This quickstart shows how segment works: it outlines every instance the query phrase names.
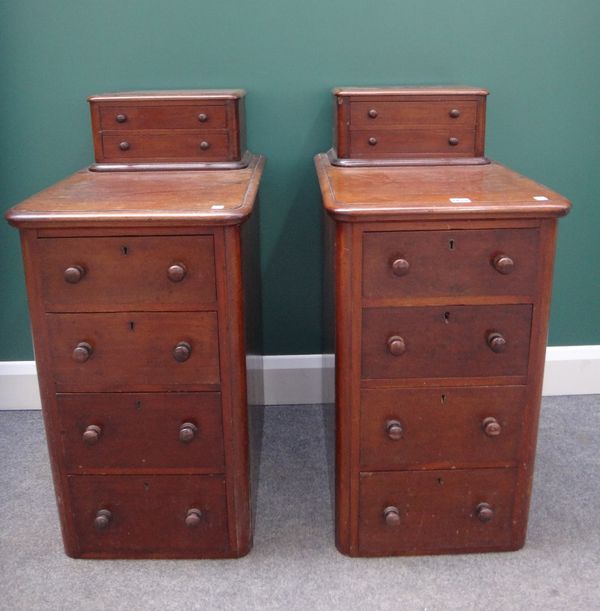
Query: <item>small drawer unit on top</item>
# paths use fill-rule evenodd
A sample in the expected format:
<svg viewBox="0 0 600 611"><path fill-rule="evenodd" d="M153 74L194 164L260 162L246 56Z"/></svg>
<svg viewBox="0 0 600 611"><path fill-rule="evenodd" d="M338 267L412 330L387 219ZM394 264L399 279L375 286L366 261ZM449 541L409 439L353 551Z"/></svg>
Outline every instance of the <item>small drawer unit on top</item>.
<svg viewBox="0 0 600 611"><path fill-rule="evenodd" d="M245 93L241 90L222 90L218 91L187 91L111 93L89 97L96 163L90 169L98 171L161 169L173 169L174 165L182 169L204 169L208 163L214 169L217 162L222 170L247 167L251 155L245 149L245 120L244 105Z"/></svg>
<svg viewBox="0 0 600 611"><path fill-rule="evenodd" d="M336 380L336 543L341 552L354 556L400 555L514 550L524 545L533 471L547 329L557 218L566 214L571 206L562 196L496 163L457 165L453 164L363 167L339 167L329 153L315 157L326 214L327 283L335 330ZM417 127L424 132L437 125L429 98L417 90L403 96ZM336 127L343 132L348 115L366 122L371 105L359 93L346 97ZM461 107L462 93L444 102L446 108L470 108L469 117L478 116L477 102ZM444 110L439 121L451 120Z"/></svg>
<svg viewBox="0 0 600 611"><path fill-rule="evenodd" d="M247 393L257 394L246 374L246 354L260 353L258 231L255 207L264 158L252 154L245 169L160 170L100 172L84 169L9 210L7 219L21 234L37 366L50 455L66 553L76 558L238 557L248 552L252 541L250 457ZM140 118L142 128L156 126L177 131L182 125L181 105L152 110L148 116L125 103L117 109L133 122ZM204 105L195 91L194 111L205 111L220 128L228 115L221 105L213 116L211 96Z"/></svg>
<svg viewBox="0 0 600 611"><path fill-rule="evenodd" d="M484 164L490 162L484 156L486 98L487 90L467 87L432 87L428 88L338 88L334 90L334 146L329 153L330 159L334 165L347 166L453 164Z"/></svg>

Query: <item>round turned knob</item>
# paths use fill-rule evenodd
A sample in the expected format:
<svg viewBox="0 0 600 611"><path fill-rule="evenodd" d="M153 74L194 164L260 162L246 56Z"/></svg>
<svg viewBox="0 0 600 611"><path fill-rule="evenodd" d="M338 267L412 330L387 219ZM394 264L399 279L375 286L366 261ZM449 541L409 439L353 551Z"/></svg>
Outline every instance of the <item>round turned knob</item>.
<svg viewBox="0 0 600 611"><path fill-rule="evenodd" d="M206 122L208 119L208 115L204 113L200 113L198 116L199 123L200 122Z"/></svg>
<svg viewBox="0 0 600 611"><path fill-rule="evenodd" d="M448 140L448 142L451 146L455 146L459 144L459 139L455 137L451 137Z"/></svg>
<svg viewBox="0 0 600 611"><path fill-rule="evenodd" d="M173 356L176 361L181 362L187 361L191 355L192 349L191 345L187 342L183 341L177 344L173 350Z"/></svg>
<svg viewBox="0 0 600 611"><path fill-rule="evenodd" d="M86 272L85 268L79 265L68 266L64 271L64 278L66 282L74 284L78 283L84 276Z"/></svg>
<svg viewBox="0 0 600 611"><path fill-rule="evenodd" d="M124 141L119 143L119 147L122 151L126 151L129 150L130 146L130 144L126 141Z"/></svg>
<svg viewBox="0 0 600 611"><path fill-rule="evenodd" d="M72 356L75 361L82 363L87 361L91 356L93 352L93 348L89 343L85 342L79 342L73 351Z"/></svg>
<svg viewBox="0 0 600 611"><path fill-rule="evenodd" d="M399 525L401 521L400 515L400 511L397 507L393 506L388 506L383 510L383 514L385 521L388 526L394 527Z"/></svg>
<svg viewBox="0 0 600 611"><path fill-rule="evenodd" d="M402 258L397 258L392 263L392 270L395 275L400 277L405 275L409 272L410 264L406 259Z"/></svg>
<svg viewBox="0 0 600 611"><path fill-rule="evenodd" d="M460 117L460 111L457 109L452 109L451 111L450 109L449 116L452 118L456 118Z"/></svg>
<svg viewBox="0 0 600 611"><path fill-rule="evenodd" d="M513 271L514 267L514 261L508 256L504 254L500 254L493 258L492 262L493 266L499 273L504 274L509 274Z"/></svg>
<svg viewBox="0 0 600 611"><path fill-rule="evenodd" d="M185 523L188 528L193 528L197 527L200 523L202 519L202 511L196 508L192 508L187 511Z"/></svg>
<svg viewBox="0 0 600 611"><path fill-rule="evenodd" d="M88 425L82 435L83 442L87 445L95 445L99 440L102 434L102 430L99 426L95 425Z"/></svg>
<svg viewBox="0 0 600 611"><path fill-rule="evenodd" d="M209 149L210 145L207 141L202 141L200 144L200 148L203 150L205 150Z"/></svg>
<svg viewBox="0 0 600 611"><path fill-rule="evenodd" d="M167 271L168 278L173 282L178 282L182 281L185 277L187 272L185 265L181 263L177 263L170 265Z"/></svg>
<svg viewBox="0 0 600 611"><path fill-rule="evenodd" d="M388 350L391 354L395 356L399 356L403 354L406 350L406 346L405 342L403 338L399 336L393 336L388 339L387 344Z"/></svg>
<svg viewBox="0 0 600 611"><path fill-rule="evenodd" d="M118 123L123 123L127 121L127 116L124 114L121 113L117 114L115 118Z"/></svg>
<svg viewBox="0 0 600 611"><path fill-rule="evenodd" d="M368 112L368 116L371 118L377 118L378 114L378 111L375 109L370 109Z"/></svg>
<svg viewBox="0 0 600 611"><path fill-rule="evenodd" d="M501 353L505 351L507 343L506 340L501 333L497 332L491 332L487 338L487 342L491 350L496 353Z"/></svg>
<svg viewBox="0 0 600 611"><path fill-rule="evenodd" d="M484 432L487 436L492 437L498 436L502 433L502 428L499 422L493 417L486 417L482 422L482 428Z"/></svg>
<svg viewBox="0 0 600 611"><path fill-rule="evenodd" d="M478 504L475 510L475 514L480 521L485 523L489 522L493 519L494 515L494 511L490 505L486 501Z"/></svg>
<svg viewBox="0 0 600 611"><path fill-rule="evenodd" d="M190 443L194 439L197 432L199 428L193 423L189 422L185 422L180 426L179 435L179 440L183 443Z"/></svg>
<svg viewBox="0 0 600 611"><path fill-rule="evenodd" d="M368 144L372 146L375 146L377 143L377 139L374 137L370 137L368 140Z"/></svg>
<svg viewBox="0 0 600 611"><path fill-rule="evenodd" d="M112 520L112 513L107 509L101 509L97 511L94 521L95 528L99 530L103 530L107 528Z"/></svg>
<svg viewBox="0 0 600 611"><path fill-rule="evenodd" d="M400 440L403 434L403 430L401 422L397 420L388 420L386 423L385 429L388 437L392 440Z"/></svg>

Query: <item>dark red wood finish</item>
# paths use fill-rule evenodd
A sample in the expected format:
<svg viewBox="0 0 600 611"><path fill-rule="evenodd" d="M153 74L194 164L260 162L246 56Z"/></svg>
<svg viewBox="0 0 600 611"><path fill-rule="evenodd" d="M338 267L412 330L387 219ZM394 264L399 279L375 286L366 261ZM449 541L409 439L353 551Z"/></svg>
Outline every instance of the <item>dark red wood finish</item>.
<svg viewBox="0 0 600 611"><path fill-rule="evenodd" d="M380 160L370 168L342 167L331 162L331 155L321 154L315 158L327 220L328 295L325 300L335 313L336 394L336 547L350 556L450 553L513 550L524 545L532 480L547 331L557 219L567 213L571 205L562 196L495 163L467 165L419 165L395 167ZM383 117L392 130L402 121L438 128L453 119L440 116L438 101L432 93L416 89L402 92L408 112L380 105L375 121ZM339 125L369 125L370 101L398 91L372 90L364 100L352 89L337 97ZM350 130L339 128L338 147L349 147ZM479 139L485 124L476 124ZM457 118L472 116L468 109Z"/></svg>

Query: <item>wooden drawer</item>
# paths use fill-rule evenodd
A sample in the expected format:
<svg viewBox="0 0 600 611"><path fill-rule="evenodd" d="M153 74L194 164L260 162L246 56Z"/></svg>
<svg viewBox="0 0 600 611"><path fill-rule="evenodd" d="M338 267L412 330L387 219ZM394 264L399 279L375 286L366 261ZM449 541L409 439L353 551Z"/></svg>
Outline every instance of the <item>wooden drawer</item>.
<svg viewBox="0 0 600 611"><path fill-rule="evenodd" d="M537 288L537 271L540 259L539 248L539 233L537 228L495 229L476 230L368 232L363 235L363 296L370 299L385 298L408 298L413 297L507 295L518 296L535 295Z"/></svg>
<svg viewBox="0 0 600 611"><path fill-rule="evenodd" d="M406 129L386 129L352 130L349 136L351 157L385 158L389 156L403 155L424 157L449 156L474 156L475 131L458 125L438 128L431 128L427 127Z"/></svg>
<svg viewBox="0 0 600 611"><path fill-rule="evenodd" d="M110 162L121 162L145 160L194 161L212 161L231 158L229 147L229 134L225 131L197 132L186 132L149 130L144 132L130 132L126 133L102 132L102 143L103 161Z"/></svg>
<svg viewBox="0 0 600 611"><path fill-rule="evenodd" d="M221 397L219 393L147 393L139 394L117 393L100 393L96 394L57 394L58 414L63 443L66 470L72 473L92 470L96 473L118 469L154 469L158 468L209 469L214 472L223 472L224 465Z"/></svg>
<svg viewBox="0 0 600 611"><path fill-rule="evenodd" d="M350 105L350 121L351 129L367 129L385 127L405 127L442 126L452 127L459 125L467 127L474 131L477 115L477 102L461 100L417 101L391 101L383 99L374 99L370 101L352 101Z"/></svg>
<svg viewBox="0 0 600 611"><path fill-rule="evenodd" d="M363 310L362 355L362 377L366 379L475 377L482 376L525 376L527 372L532 311L532 305L494 305L490 306L464 306L369 308ZM494 352L492 344L496 350L502 348L502 340L495 334L499 334L505 340L503 352Z"/></svg>
<svg viewBox="0 0 600 611"><path fill-rule="evenodd" d="M458 387L427 389L420 388L363 390L361 394L360 438L360 464L364 469L455 468L491 465L516 465L522 425L526 409L526 388L522 386L468 387Z"/></svg>
<svg viewBox="0 0 600 611"><path fill-rule="evenodd" d="M142 106L125 103L121 105L100 105L99 109L100 123L101 128L105 130L177 129L224 129L227 125L227 112L224 104L209 105L205 103L199 104Z"/></svg>
<svg viewBox="0 0 600 611"><path fill-rule="evenodd" d="M219 387L219 360L217 322L217 314L213 312L164 312L158 313L132 312L107 314L46 314L52 374L56 390L70 392L168 390L205 390ZM174 356L174 351L178 345L177 356L185 358L187 347L181 343L186 342L192 350L188 359L180 363Z"/></svg>
<svg viewBox="0 0 600 611"><path fill-rule="evenodd" d="M146 557L174 554L222 555L228 547L227 511L225 483L223 476L96 476L82 475L67 477L71 499L73 520L81 555L98 556L120 554L142 555ZM188 526L186 520L190 509L198 509L200 513L196 523ZM110 512L103 521L98 512L103 510Z"/></svg>
<svg viewBox="0 0 600 611"><path fill-rule="evenodd" d="M516 478L516 469L478 469L474 470L455 470L412 471L389 473L361 473L359 511L359 552L366 555L390 555L484 551L516 549L523 543L513 541L512 518ZM385 508L396 508L397 520L391 519L389 511L386 521ZM482 511L482 503L488 504L491 512ZM481 520L491 516L489 521Z"/></svg>
<svg viewBox="0 0 600 611"><path fill-rule="evenodd" d="M111 238L44 238L37 241L43 302L46 311L110 311L142 309L191 309L216 303L214 246L212 236L165 236L133 237L127 236Z"/></svg>

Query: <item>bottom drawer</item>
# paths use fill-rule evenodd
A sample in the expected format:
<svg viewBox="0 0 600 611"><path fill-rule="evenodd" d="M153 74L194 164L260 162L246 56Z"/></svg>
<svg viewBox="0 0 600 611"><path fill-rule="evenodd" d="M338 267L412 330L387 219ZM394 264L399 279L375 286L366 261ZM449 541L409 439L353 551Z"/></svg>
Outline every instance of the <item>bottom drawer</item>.
<svg viewBox="0 0 600 611"><path fill-rule="evenodd" d="M223 477L198 476L68 476L71 497L74 528L78 541L79 555L93 557L153 557L182 555L199 557L225 555L228 545L227 512L225 482Z"/></svg>
<svg viewBox="0 0 600 611"><path fill-rule="evenodd" d="M359 553L366 555L390 555L505 550L519 548L513 540L512 519L517 469L476 469L456 471L450 470L386 473L361 472L359 519Z"/></svg>

